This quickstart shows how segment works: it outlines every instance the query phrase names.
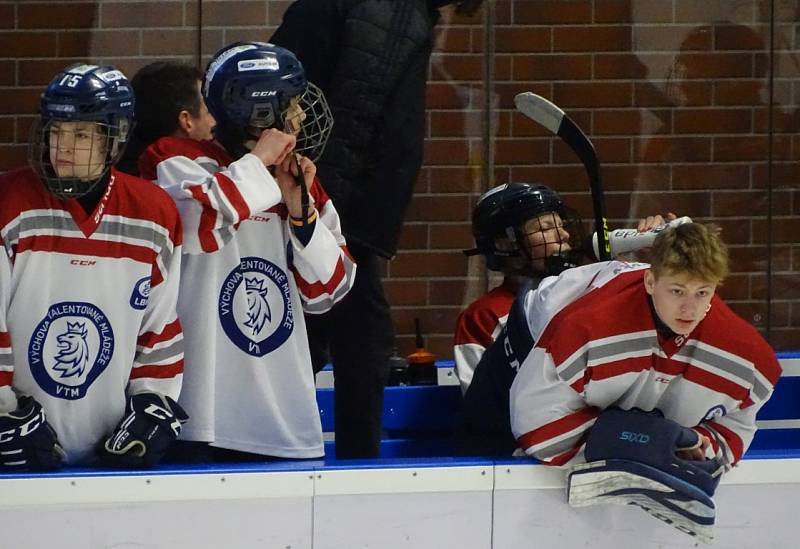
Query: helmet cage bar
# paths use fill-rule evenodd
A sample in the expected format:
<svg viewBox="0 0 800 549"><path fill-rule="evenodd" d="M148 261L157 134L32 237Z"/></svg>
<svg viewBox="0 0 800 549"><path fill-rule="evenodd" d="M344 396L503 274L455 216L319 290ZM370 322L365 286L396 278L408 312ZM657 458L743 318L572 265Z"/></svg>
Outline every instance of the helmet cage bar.
<svg viewBox="0 0 800 549"><path fill-rule="evenodd" d="M291 101L280 117L284 120L284 132L296 134L297 139L295 152L303 155L316 162L322 155L333 126L333 117L329 106L322 90L309 81L306 91L300 95L295 107Z"/></svg>
<svg viewBox="0 0 800 549"><path fill-rule="evenodd" d="M121 118L112 124L90 120L67 120L40 117L32 127L29 150L29 163L51 193L61 199L78 198L90 192L99 182L105 178L120 156L129 132L129 124L127 119ZM70 122L79 123L84 122L94 125L88 137L82 137L78 131L64 129L63 125ZM72 175L59 176L57 170L52 161L52 156L72 163ZM99 138L105 142L98 147ZM95 157L98 152L103 158Z"/></svg>

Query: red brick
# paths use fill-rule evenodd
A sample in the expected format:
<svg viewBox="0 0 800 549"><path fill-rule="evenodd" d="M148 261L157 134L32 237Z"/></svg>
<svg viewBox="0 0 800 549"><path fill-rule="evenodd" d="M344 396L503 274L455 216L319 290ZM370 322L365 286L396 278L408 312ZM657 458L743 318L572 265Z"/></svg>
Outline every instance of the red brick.
<svg viewBox="0 0 800 549"><path fill-rule="evenodd" d="M729 0L705 0L701 3L694 0L674 0L675 8L675 18L677 22L705 23L709 21L722 20L738 22L745 21L752 21L755 2L736 3Z"/></svg>
<svg viewBox="0 0 800 549"><path fill-rule="evenodd" d="M469 107L469 97L465 100L462 94L463 90L449 83L432 82L428 84L426 94L426 105L428 109L460 109Z"/></svg>
<svg viewBox="0 0 800 549"><path fill-rule="evenodd" d="M592 141L595 147L597 155L601 162L608 164L630 162L631 158L631 139L627 138L592 137ZM571 163L575 161L577 157L573 151L560 141L553 151L554 162L562 162Z"/></svg>
<svg viewBox="0 0 800 549"><path fill-rule="evenodd" d="M276 26L280 24L283 18L284 13L293 0L271 0L268 5L268 22Z"/></svg>
<svg viewBox="0 0 800 549"><path fill-rule="evenodd" d="M417 277L434 276L463 276L466 272L466 257L459 253L443 252L403 252L398 253L397 257L391 262L391 274L398 277L407 276Z"/></svg>
<svg viewBox="0 0 800 549"><path fill-rule="evenodd" d="M266 3L262 1L237 1L234 6L229 2L218 2L205 0L202 5L203 10L202 14L204 26L221 27L263 25L267 23L267 14Z"/></svg>
<svg viewBox="0 0 800 549"><path fill-rule="evenodd" d="M714 191L712 194L712 214L716 217L752 217L765 215L767 211L767 193L763 191L749 191L739 190L737 191Z"/></svg>
<svg viewBox="0 0 800 549"><path fill-rule="evenodd" d="M741 79L743 80L719 81L713 84L714 92L715 104L720 105L747 105L749 106L762 104L762 93L766 93L766 89L767 81L759 79L755 80Z"/></svg>
<svg viewBox="0 0 800 549"><path fill-rule="evenodd" d="M196 34L194 30L182 30L166 29L164 30L151 30L143 31L142 36L142 54L151 56L156 55L170 56L171 57L178 55L190 55L196 52Z"/></svg>
<svg viewBox="0 0 800 549"><path fill-rule="evenodd" d="M632 105L632 85L628 83L616 83L591 82L587 83L558 83L553 85L553 91L554 102L562 108L573 107L624 107Z"/></svg>
<svg viewBox="0 0 800 549"><path fill-rule="evenodd" d="M497 82L494 87L494 91L500 102L494 108L507 109L515 109L514 98L517 94L530 91L546 98L553 98L553 86L548 83L509 83Z"/></svg>
<svg viewBox="0 0 800 549"><path fill-rule="evenodd" d="M711 138L663 136L654 136L649 138L634 139L634 159L643 162L707 162L711 160Z"/></svg>
<svg viewBox="0 0 800 549"><path fill-rule="evenodd" d="M483 75L483 57L476 55L451 55L433 55L431 61L431 67L433 74L434 80L480 80ZM506 80L510 73L508 60L505 61L506 67L504 71L500 66L500 72L504 74Z"/></svg>
<svg viewBox="0 0 800 549"><path fill-rule="evenodd" d="M101 28L135 28L144 29L162 27L180 27L183 23L184 12L182 2L131 2L115 3L103 2L101 8Z"/></svg>
<svg viewBox="0 0 800 549"><path fill-rule="evenodd" d="M27 146L23 145L16 145L2 144L0 147L0 172L14 169L26 165L27 159Z"/></svg>
<svg viewBox="0 0 800 549"><path fill-rule="evenodd" d="M652 23L660 22L665 23L672 22L672 7L671 2L660 0L595 0L595 23L615 23L619 22Z"/></svg>
<svg viewBox="0 0 800 549"><path fill-rule="evenodd" d="M696 28L691 25L635 25L633 29L634 42L636 51L660 51L667 50L674 51L679 49L690 50L712 50L712 34L708 32L691 32Z"/></svg>
<svg viewBox="0 0 800 549"><path fill-rule="evenodd" d="M90 41L92 57L106 59L112 57L126 57L139 54L142 41L139 30L124 30L102 31L96 30L91 33ZM171 31L176 33L182 31ZM60 36L64 36L63 32Z"/></svg>
<svg viewBox="0 0 800 549"><path fill-rule="evenodd" d="M402 250L423 249L428 249L428 224L406 222L401 231L398 245L398 249Z"/></svg>
<svg viewBox="0 0 800 549"><path fill-rule="evenodd" d="M16 7L17 2L11 4L6 4L0 5L0 28L6 28L10 29L15 27Z"/></svg>
<svg viewBox="0 0 800 549"><path fill-rule="evenodd" d="M0 49L3 53L4 58L27 57L53 57L56 53L56 34L52 32L29 32L7 31L0 31Z"/></svg>
<svg viewBox="0 0 800 549"><path fill-rule="evenodd" d="M706 217L710 214L711 192L673 192L634 192L631 198L636 208L630 212L630 217L637 218L659 212L671 211L681 215L687 215L693 218Z"/></svg>
<svg viewBox="0 0 800 549"><path fill-rule="evenodd" d="M754 112L754 133L768 133L770 120L771 118L772 126L772 131L776 133L786 133L795 134L800 126L800 110L785 110L778 105L770 114L769 108L765 106L752 109Z"/></svg>
<svg viewBox="0 0 800 549"><path fill-rule="evenodd" d="M495 161L499 164L516 164L549 163L549 149L548 140L544 139L497 139L495 142L496 147L495 154Z"/></svg>
<svg viewBox="0 0 800 549"><path fill-rule="evenodd" d="M724 285L717 290L721 297L727 301L734 300L741 300L750 298L750 287L751 283L750 276L746 274L733 273L725 280Z"/></svg>
<svg viewBox="0 0 800 549"><path fill-rule="evenodd" d="M475 51L472 47L472 30L466 27L462 28L449 27L442 25L436 27L435 51L450 53L466 53Z"/></svg>
<svg viewBox="0 0 800 549"><path fill-rule="evenodd" d="M513 57L513 79L518 80L543 80L547 81L564 80L587 80L591 78L592 69L591 58L585 55L518 55Z"/></svg>
<svg viewBox="0 0 800 549"><path fill-rule="evenodd" d="M648 65L644 63L639 55L626 53L624 54L600 54L594 55L594 75L596 79L639 79L648 78L651 70ZM652 60L655 56L647 56Z"/></svg>
<svg viewBox="0 0 800 549"><path fill-rule="evenodd" d="M0 143L13 143L15 139L15 118L8 116L0 117Z"/></svg>
<svg viewBox="0 0 800 549"><path fill-rule="evenodd" d="M552 48L551 32L549 28L514 27L500 27L495 29L496 43L495 50L500 53L509 52L519 52L535 54L537 52L549 52Z"/></svg>
<svg viewBox="0 0 800 549"><path fill-rule="evenodd" d="M631 28L627 26L590 26L588 27L554 27L553 32L553 49L560 52L573 51L600 52L605 51L631 51Z"/></svg>
<svg viewBox="0 0 800 549"><path fill-rule="evenodd" d="M753 160L751 161L765 160L767 153L767 137L762 135L752 135L744 137L719 137L715 138L713 155L716 161L738 161Z"/></svg>
<svg viewBox="0 0 800 549"><path fill-rule="evenodd" d="M750 109L715 109L677 109L674 114L674 133L709 134L748 133L752 131L751 114Z"/></svg>
<svg viewBox="0 0 800 549"><path fill-rule="evenodd" d="M771 290L773 298L779 298L782 300L800 301L800 274L796 273L773 273L770 281L772 286ZM766 297L766 276L755 277L752 282L752 291L753 297Z"/></svg>
<svg viewBox="0 0 800 549"><path fill-rule="evenodd" d="M604 183L604 187L610 191L631 191L664 190L669 188L670 180L669 166L646 164L648 165L603 165L601 171Z"/></svg>
<svg viewBox="0 0 800 549"><path fill-rule="evenodd" d="M798 342L800 342L800 328L793 327L791 328L773 329L771 332L770 343L777 352L788 351L796 351L798 347Z"/></svg>
<svg viewBox="0 0 800 549"><path fill-rule="evenodd" d="M754 27L739 25L720 25L714 27L715 43L715 48L719 50L765 50L767 41L764 37L768 36L769 30L767 26L758 26Z"/></svg>
<svg viewBox="0 0 800 549"><path fill-rule="evenodd" d="M431 249L449 249L459 251L473 246L473 239L471 229L471 224L467 223L449 224L437 224L431 226ZM465 218L462 212L461 219L468 219L470 215L468 211Z"/></svg>
<svg viewBox="0 0 800 549"><path fill-rule="evenodd" d="M642 110L638 109L605 109L594 112L594 123L592 127L592 133L598 135L635 135L641 133L642 129Z"/></svg>
<svg viewBox="0 0 800 549"><path fill-rule="evenodd" d="M692 164L690 165L676 165L672 167L673 174L672 185L674 190L683 189L697 190L708 189L746 189L750 187L750 166L737 164L726 165L714 164Z"/></svg>
<svg viewBox="0 0 800 549"><path fill-rule="evenodd" d="M649 107L664 107L673 106L679 102L685 106L697 106L710 105L712 97L712 84L709 82L681 82L677 90L680 95L675 97L670 97L661 87L653 85L651 82L636 82L634 85L634 106Z"/></svg>
<svg viewBox="0 0 800 549"><path fill-rule="evenodd" d="M789 270L791 262L790 249L788 246L774 246L770 255L765 246L757 246L749 245L747 246L729 246L729 252L731 264L735 266L736 270L740 272L766 272L768 260L772 261L772 266L773 270L780 271Z"/></svg>
<svg viewBox="0 0 800 549"><path fill-rule="evenodd" d="M427 140L425 144L424 163L433 165L438 164L451 165L466 164L469 159L469 153L468 144L461 140L452 140L438 139L436 140Z"/></svg>
<svg viewBox="0 0 800 549"><path fill-rule="evenodd" d="M480 166L469 167L465 166L443 166L428 169L430 176L430 193L465 193L474 192L476 188L480 183Z"/></svg>
<svg viewBox="0 0 800 549"><path fill-rule="evenodd" d="M592 2L587 0L538 0L533 2L529 1L518 1L514 3L513 21L517 24L530 24L549 25L590 23L592 16Z"/></svg>
<svg viewBox="0 0 800 549"><path fill-rule="evenodd" d="M789 244L798 242L798 229L800 229L800 219L796 217L778 216L776 215L773 219L770 231L773 243L778 244L782 243ZM766 242L768 227L766 220L753 220L752 228L753 240L759 242Z"/></svg>
<svg viewBox="0 0 800 549"><path fill-rule="evenodd" d="M453 195L415 195L405 218L409 221L457 221L469 216L470 209L468 204L468 200L466 196Z"/></svg>
<svg viewBox="0 0 800 549"><path fill-rule="evenodd" d="M483 113L480 111L433 111L429 113L430 118L429 129L431 135L435 137L449 137L453 136L468 137L481 137L483 134Z"/></svg>
<svg viewBox="0 0 800 549"><path fill-rule="evenodd" d="M97 16L97 2L44 3L20 3L17 13L19 29L35 29L50 28L65 29L90 28L94 27Z"/></svg>
<svg viewBox="0 0 800 549"><path fill-rule="evenodd" d="M383 285L387 299L393 306L412 305L417 305L421 306L427 304L427 282L420 280L405 280L385 279Z"/></svg>
<svg viewBox="0 0 800 549"><path fill-rule="evenodd" d="M486 282L484 279L471 279L454 281L452 280L434 280L430 282L430 305L457 305L461 311L472 302L487 291ZM479 273L485 274L485 265L482 257L477 256L473 259L479 266Z"/></svg>
<svg viewBox="0 0 800 549"><path fill-rule="evenodd" d="M513 167L509 180L519 182L541 183L552 187L560 192L571 191L585 191L588 187L588 182L585 170L581 165L566 166L562 165L532 165L526 166ZM603 173L607 173L604 167ZM497 181L498 185L502 181Z"/></svg>
<svg viewBox="0 0 800 549"><path fill-rule="evenodd" d="M38 100L42 90L37 88L8 88L4 89L0 89L0 114L32 114L38 111Z"/></svg>

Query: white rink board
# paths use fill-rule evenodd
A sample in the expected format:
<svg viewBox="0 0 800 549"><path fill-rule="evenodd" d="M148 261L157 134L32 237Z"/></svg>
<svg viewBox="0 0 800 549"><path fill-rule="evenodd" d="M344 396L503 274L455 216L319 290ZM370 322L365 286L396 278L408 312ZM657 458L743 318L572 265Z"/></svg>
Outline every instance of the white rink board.
<svg viewBox="0 0 800 549"><path fill-rule="evenodd" d="M0 548L63 549L397 549L551 549L691 548L696 546L693 539L663 524L636 508L608 506L573 509L566 505L563 470L525 463L509 465L486 463L437 465L421 462L388 468L350 468L323 466L313 470L100 476L60 476L34 479L0 478ZM795 549L797 545L797 510L800 506L800 459L746 460L724 478L715 498L718 510L713 549Z"/></svg>

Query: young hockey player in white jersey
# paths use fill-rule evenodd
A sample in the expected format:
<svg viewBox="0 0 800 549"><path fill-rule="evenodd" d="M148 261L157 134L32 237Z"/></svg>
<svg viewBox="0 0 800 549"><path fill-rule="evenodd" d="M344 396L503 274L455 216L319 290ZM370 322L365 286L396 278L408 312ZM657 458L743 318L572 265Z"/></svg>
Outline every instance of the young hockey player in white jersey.
<svg viewBox="0 0 800 549"><path fill-rule="evenodd" d="M487 350L501 334L516 297L520 292L537 287L544 277L556 275L585 261L583 230L578 215L564 205L558 193L546 186L526 183L508 183L493 188L480 197L473 213L473 232L477 247L464 251L468 255L484 255L488 269L504 273L503 283L477 299L458 316L454 338L454 353L456 370L464 396L464 424L459 437L459 453L510 455L517 446L510 429L507 395L517 371L506 366L496 367L498 360L480 362ZM637 230L643 232L665 224L665 217L656 215L639 220ZM499 345L493 351L502 362L504 355L503 346ZM675 214L666 215L667 220L675 219Z"/></svg>
<svg viewBox="0 0 800 549"><path fill-rule="evenodd" d="M306 81L301 65L290 51L264 43L248 42L230 45L216 54L208 66L203 85L204 98L217 122L216 137L224 145L168 136L152 144L139 159L142 176L152 177L175 198L185 224L184 266L178 307L185 325L187 370L180 402L194 418L191 427L183 433L182 440L210 443L212 447L259 455L286 458L316 458L325 453L303 313L323 313L344 296L352 285L355 268L347 253L335 209L315 177L315 167L309 158L300 156L299 165L308 193L296 180L295 152L316 156L321 151L330 128L329 111L318 89Z"/></svg>
<svg viewBox="0 0 800 549"><path fill-rule="evenodd" d="M0 175L0 239L5 253L0 261L0 467L12 469L54 469L63 463L93 464L96 451L106 464L128 466L153 466L178 434L185 415L176 403L181 385L183 366L183 338L176 312L182 235L179 215L169 195L151 183L128 176L112 168L127 138L134 110L133 95L125 76L111 66L72 65L57 75L42 94L40 114L30 145L30 167Z"/></svg>
<svg viewBox="0 0 800 549"><path fill-rule="evenodd" d="M524 298L526 325L517 329L529 331L530 345L511 342L509 361L522 365L511 388L511 418L513 432L522 450L548 464L560 465L582 461L585 439L598 417L608 408L654 410L696 433L697 445L682 457L699 461L714 455L725 470L742 458L754 435L756 413L770 396L781 372L773 351L753 327L733 313L714 292L728 273L727 251L715 229L691 222L660 233L651 250L651 264L630 264L611 261L569 270L557 278L548 279Z"/></svg>

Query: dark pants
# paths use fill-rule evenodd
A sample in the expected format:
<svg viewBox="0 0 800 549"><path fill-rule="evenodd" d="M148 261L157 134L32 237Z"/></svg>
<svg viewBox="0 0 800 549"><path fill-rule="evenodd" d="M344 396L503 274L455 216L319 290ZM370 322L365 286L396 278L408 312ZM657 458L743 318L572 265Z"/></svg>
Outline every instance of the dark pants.
<svg viewBox="0 0 800 549"><path fill-rule="evenodd" d="M330 311L322 315L306 315L314 370L319 371L330 357L334 370L335 398L335 439L336 457L340 459L377 457L379 452L383 406L383 392L388 376L388 360L391 353L394 338L392 320L381 282L381 261L374 253L352 244L349 248L357 264L355 283L348 295Z"/></svg>

